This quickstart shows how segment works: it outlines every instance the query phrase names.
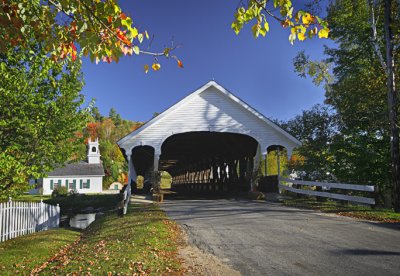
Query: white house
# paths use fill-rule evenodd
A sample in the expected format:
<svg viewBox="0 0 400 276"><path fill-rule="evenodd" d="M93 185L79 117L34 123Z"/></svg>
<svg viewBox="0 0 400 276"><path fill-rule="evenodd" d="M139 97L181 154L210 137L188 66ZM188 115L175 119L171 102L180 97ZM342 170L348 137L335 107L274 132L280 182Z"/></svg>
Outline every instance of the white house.
<svg viewBox="0 0 400 276"><path fill-rule="evenodd" d="M89 140L88 149L87 161L80 161L82 162L68 164L63 167L56 169L48 174L48 177L42 179L42 187L44 195L50 195L57 186L67 186L69 191L74 190L80 193L101 193L103 189L102 189L104 170L100 157L99 145L98 138L94 141Z"/></svg>

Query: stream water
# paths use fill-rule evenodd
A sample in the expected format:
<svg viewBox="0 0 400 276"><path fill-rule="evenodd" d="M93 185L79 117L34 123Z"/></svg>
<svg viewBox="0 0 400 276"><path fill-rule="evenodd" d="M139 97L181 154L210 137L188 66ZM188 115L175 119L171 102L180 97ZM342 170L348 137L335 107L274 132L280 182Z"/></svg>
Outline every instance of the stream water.
<svg viewBox="0 0 400 276"><path fill-rule="evenodd" d="M95 219L96 213L90 213L86 214L78 214L71 218L69 222L70 227L76 228L83 229L87 228Z"/></svg>

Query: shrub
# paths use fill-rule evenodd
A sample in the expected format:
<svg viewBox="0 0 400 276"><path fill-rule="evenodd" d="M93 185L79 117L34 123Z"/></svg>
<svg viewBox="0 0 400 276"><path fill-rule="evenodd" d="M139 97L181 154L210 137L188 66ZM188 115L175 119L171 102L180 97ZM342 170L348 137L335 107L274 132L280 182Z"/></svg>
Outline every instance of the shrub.
<svg viewBox="0 0 400 276"><path fill-rule="evenodd" d="M53 198L60 197L66 197L68 194L68 188L64 186L61 186L57 187L53 190L52 195Z"/></svg>
<svg viewBox="0 0 400 276"><path fill-rule="evenodd" d="M79 192L75 189L71 189L73 190L70 190L68 194L70 195L68 196L75 196L79 195Z"/></svg>

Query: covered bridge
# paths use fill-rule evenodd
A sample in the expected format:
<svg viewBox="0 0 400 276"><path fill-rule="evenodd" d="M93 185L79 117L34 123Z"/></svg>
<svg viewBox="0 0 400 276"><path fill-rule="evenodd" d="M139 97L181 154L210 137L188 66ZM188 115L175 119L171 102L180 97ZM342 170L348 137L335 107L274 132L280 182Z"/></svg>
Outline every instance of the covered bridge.
<svg viewBox="0 0 400 276"><path fill-rule="evenodd" d="M271 148L285 148L289 157L294 148L300 145L299 141L236 96L214 81L210 81L130 134L117 142L129 162L129 181L134 187L138 175L146 176L152 171L168 171L173 178L172 187L182 186L221 191L240 187L250 189L252 173L257 170L261 158ZM130 186L127 191L130 195Z"/></svg>

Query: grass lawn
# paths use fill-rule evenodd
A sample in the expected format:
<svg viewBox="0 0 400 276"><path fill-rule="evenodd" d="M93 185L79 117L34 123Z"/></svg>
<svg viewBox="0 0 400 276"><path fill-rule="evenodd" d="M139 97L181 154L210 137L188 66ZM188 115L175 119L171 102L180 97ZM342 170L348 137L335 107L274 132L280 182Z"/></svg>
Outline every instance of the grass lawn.
<svg viewBox="0 0 400 276"><path fill-rule="evenodd" d="M54 259L40 274L78 274L89 273L93 275L109 275L143 273L154 275L169 274L173 273L177 274L181 273L180 262L177 258L177 249L179 233L177 225L167 219L165 213L155 205L131 205L127 215L119 218L115 212L111 212L97 220L87 229L82 233L81 240L62 255Z"/></svg>
<svg viewBox="0 0 400 276"><path fill-rule="evenodd" d="M63 229L45 231L11 240L0 244L0 275L8 275L19 274L28 275L36 267L34 274L45 275L65 275L71 273L71 275L127 275L140 274L159 275L166 274L181 275L185 273L181 268L181 263L177 256L177 251L179 240L179 230L176 224L168 220L164 212L155 205L131 205L127 215L119 218L115 212L109 212L95 221L85 230L81 233ZM64 245L75 243L68 247Z"/></svg>
<svg viewBox="0 0 400 276"><path fill-rule="evenodd" d="M65 229L53 229L51 230L39 232L0 243L0 267L1 275L28 275L31 270L47 261L52 256L59 252L61 248L70 244L77 240L80 234L79 232Z"/></svg>
<svg viewBox="0 0 400 276"><path fill-rule="evenodd" d="M346 216L375 221L384 222L396 223L400 222L400 213L395 213L393 210L380 208L376 208L374 209L369 206L355 205L347 204L342 202L330 200L328 199L322 202L318 202L314 197L306 197L302 198L295 198L287 199L283 200L283 204L287 206L317 210L325 212L337 213L337 214Z"/></svg>

